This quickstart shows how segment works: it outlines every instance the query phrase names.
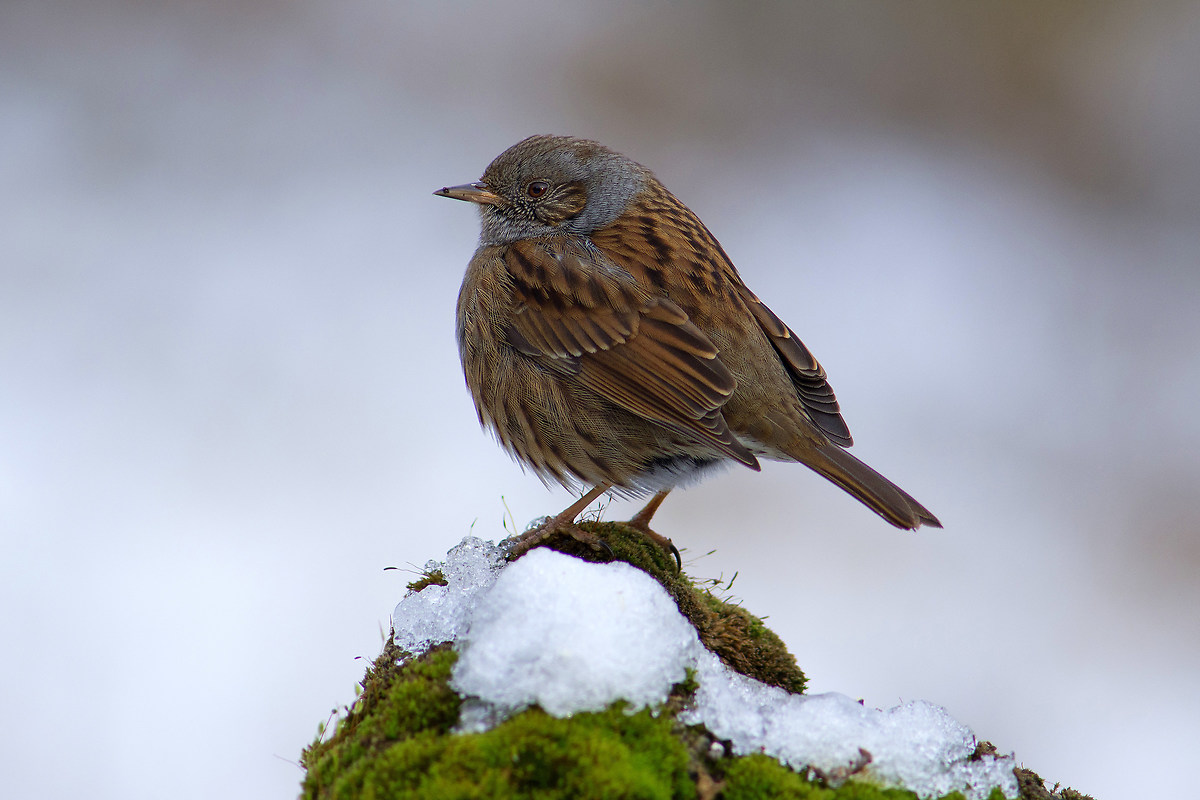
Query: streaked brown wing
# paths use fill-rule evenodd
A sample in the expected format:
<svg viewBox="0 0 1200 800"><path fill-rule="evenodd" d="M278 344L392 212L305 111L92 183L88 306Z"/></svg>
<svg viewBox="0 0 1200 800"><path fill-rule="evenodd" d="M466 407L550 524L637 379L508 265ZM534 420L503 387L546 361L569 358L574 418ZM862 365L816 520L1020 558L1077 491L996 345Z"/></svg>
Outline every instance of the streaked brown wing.
<svg viewBox="0 0 1200 800"><path fill-rule="evenodd" d="M748 467L759 468L756 458L730 432L719 410L736 388L736 379L719 359L716 347L671 300L649 295L625 272L584 241L562 238L518 241L509 246L504 256L518 304L507 339L520 351L543 362L548 369L575 376L580 383L628 411L705 442Z"/></svg>
<svg viewBox="0 0 1200 800"><path fill-rule="evenodd" d="M739 295L776 350L796 389L803 406L818 429L833 442L844 447L852 443L848 428L841 417L838 404L821 366L790 329L746 287L732 263L715 237L694 214L660 185L658 192L645 192L627 213L632 222L593 232L592 238L604 253L636 275L644 285L664 287L664 275L670 272L686 277L683 293L705 298L714 303L729 302L724 295L731 286ZM655 234L664 219L676 236L664 237Z"/></svg>
<svg viewBox="0 0 1200 800"><path fill-rule="evenodd" d="M780 356L786 367L805 409L822 432L833 442L844 447L849 447L853 442L848 428L841 416L835 394L827 381L825 371L802 342L795 335L786 324L767 307L739 279L737 286L740 295Z"/></svg>

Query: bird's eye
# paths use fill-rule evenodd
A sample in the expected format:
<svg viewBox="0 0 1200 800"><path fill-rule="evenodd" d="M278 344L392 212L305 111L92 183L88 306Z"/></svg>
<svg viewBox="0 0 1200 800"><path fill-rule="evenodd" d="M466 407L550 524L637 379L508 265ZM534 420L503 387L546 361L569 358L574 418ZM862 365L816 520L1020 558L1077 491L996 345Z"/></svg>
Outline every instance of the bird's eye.
<svg viewBox="0 0 1200 800"><path fill-rule="evenodd" d="M545 194L549 187L549 185L546 181L538 180L530 183L527 187L527 195L531 198L536 199Z"/></svg>

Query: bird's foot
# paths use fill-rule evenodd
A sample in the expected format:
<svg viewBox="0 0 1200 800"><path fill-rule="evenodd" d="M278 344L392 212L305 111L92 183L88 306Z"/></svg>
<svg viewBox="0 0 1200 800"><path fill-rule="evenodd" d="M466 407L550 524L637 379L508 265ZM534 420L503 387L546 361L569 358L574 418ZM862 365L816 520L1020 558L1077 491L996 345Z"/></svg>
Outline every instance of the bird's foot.
<svg viewBox="0 0 1200 800"><path fill-rule="evenodd" d="M518 535L506 539L500 543L507 551L507 560L514 560L558 534L565 534L597 551L605 551L611 560L614 554L610 546L600 537L577 526L574 521L582 511L611 487L611 484L603 483L594 487L561 513L554 517L547 517L539 524Z"/></svg>
<svg viewBox="0 0 1200 800"><path fill-rule="evenodd" d="M678 572L682 572L682 559L678 550L670 539L654 532L650 527L650 522L660 506L671 490L667 489L656 493L643 509L638 512L634 517L625 523L629 527L636 529L652 541L668 555L674 558Z"/></svg>
<svg viewBox="0 0 1200 800"><path fill-rule="evenodd" d="M648 520L641 520L639 515L625 523L629 527L636 529L655 544L675 561L678 573L682 571L682 561L680 552L674 545L671 539L655 532L648 526Z"/></svg>
<svg viewBox="0 0 1200 800"><path fill-rule="evenodd" d="M600 536L577 525L573 519L563 519L559 517L546 517L538 524L522 533L505 539L501 544L507 552L507 559L511 561L522 556L534 548L543 544L555 536L563 535L568 536L598 552L604 552L610 560L615 555L610 545Z"/></svg>

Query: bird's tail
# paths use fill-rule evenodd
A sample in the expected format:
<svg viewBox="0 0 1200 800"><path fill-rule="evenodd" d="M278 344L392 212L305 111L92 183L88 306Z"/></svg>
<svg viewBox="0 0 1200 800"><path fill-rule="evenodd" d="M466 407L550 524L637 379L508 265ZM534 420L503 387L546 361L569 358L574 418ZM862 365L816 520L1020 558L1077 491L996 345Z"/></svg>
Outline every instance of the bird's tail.
<svg viewBox="0 0 1200 800"><path fill-rule="evenodd" d="M915 529L923 525L940 528L941 524L937 518L916 500L893 483L866 464L834 444L826 444L814 449L806 449L802 462L852 495L897 528Z"/></svg>

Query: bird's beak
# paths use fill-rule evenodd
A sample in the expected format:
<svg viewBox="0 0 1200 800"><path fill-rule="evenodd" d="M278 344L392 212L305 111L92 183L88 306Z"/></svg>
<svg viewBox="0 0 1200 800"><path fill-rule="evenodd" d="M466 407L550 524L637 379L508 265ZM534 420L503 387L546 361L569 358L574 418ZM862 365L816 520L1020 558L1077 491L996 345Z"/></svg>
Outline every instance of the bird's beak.
<svg viewBox="0 0 1200 800"><path fill-rule="evenodd" d="M434 192L434 195L472 202L483 205L497 205L502 202L502 198L489 190L485 184L480 182L446 187Z"/></svg>

